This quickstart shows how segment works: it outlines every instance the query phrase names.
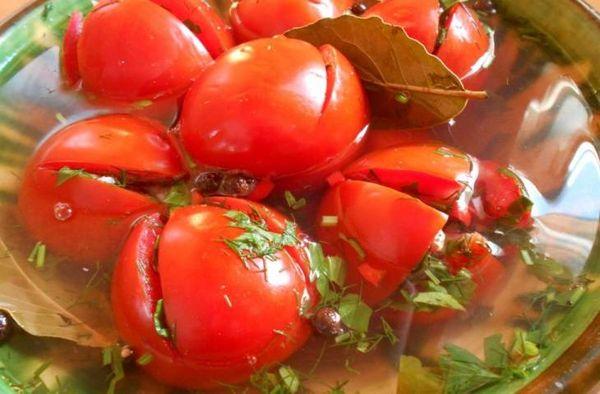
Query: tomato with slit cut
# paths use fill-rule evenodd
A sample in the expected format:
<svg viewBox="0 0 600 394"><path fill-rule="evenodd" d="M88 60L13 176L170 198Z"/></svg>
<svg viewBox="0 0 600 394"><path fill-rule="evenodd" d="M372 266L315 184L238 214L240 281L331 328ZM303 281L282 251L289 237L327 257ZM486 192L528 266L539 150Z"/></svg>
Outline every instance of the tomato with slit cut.
<svg viewBox="0 0 600 394"><path fill-rule="evenodd" d="M328 254L342 257L347 263L347 275L346 284L350 286L349 291L360 293L367 304L374 305L382 301L396 291L410 273L419 263L428 251L436 236L446 223L447 216L410 196L390 188L373 183L349 180L341 182L328 191L323 199L319 210L316 230L319 240ZM326 219L323 223L323 217L335 218L330 225Z"/></svg>
<svg viewBox="0 0 600 394"><path fill-rule="evenodd" d="M368 9L362 16L367 17L377 16L381 18L384 22L404 28L407 34L412 38L421 42L429 52L433 52L438 36L439 24L441 12L441 8L438 0L385 0Z"/></svg>
<svg viewBox="0 0 600 394"><path fill-rule="evenodd" d="M435 53L446 65L446 66L462 79L477 73L483 66L488 57L491 43L490 36L474 11L462 3L458 3L451 8L447 13L444 28L446 32L443 40Z"/></svg>
<svg viewBox="0 0 600 394"><path fill-rule="evenodd" d="M53 135L37 149L25 171L18 201L20 213L25 225L35 239L47 245L51 251L85 265L108 261L115 255L131 224L139 217L150 212L165 212L166 208L156 200L135 190L138 185L171 182L185 175L179 156L166 139L164 127L155 122L126 115L109 115L79 122L69 126ZM60 183L57 175L63 167L93 174L95 178L75 176ZM125 187L114 185L118 181L127 183Z"/></svg>
<svg viewBox="0 0 600 394"><path fill-rule="evenodd" d="M78 70L85 90L95 95L109 99L122 101L151 100L166 96L182 94L213 60L203 45L185 25L172 14L158 5L148 0L105 1L97 5L84 20L82 29L77 41L77 56Z"/></svg>
<svg viewBox="0 0 600 394"><path fill-rule="evenodd" d="M196 36L205 47L214 59L228 49L234 46L234 42L230 26L226 24L214 9L204 0L151 0L155 3L163 7L183 22Z"/></svg>
<svg viewBox="0 0 600 394"><path fill-rule="evenodd" d="M205 199L202 204L176 209L165 226L155 217L148 217L135 226L125 246L115 270L112 285L112 302L117 326L122 337L139 354L151 354L154 361L142 367L159 381L177 387L189 389L208 389L246 381L254 372L280 363L302 346L311 333L310 322L300 314L303 299L310 308L315 292L309 280L307 255L301 246L287 246L266 258L258 258L245 262L223 241L238 238L245 230L231 226L230 218L224 215L231 209L262 217L269 232L283 233L286 219L282 215L259 204L231 198ZM163 300L164 312L163 325L169 332L169 338L159 336L155 328L154 317L159 298Z"/></svg>
<svg viewBox="0 0 600 394"><path fill-rule="evenodd" d="M412 195L417 197L426 203L451 214L455 218L468 224L470 220L468 213L468 205L477 174L477 167L472 158L459 150L445 145L439 142L410 143L371 152L363 156L346 168L343 172L346 178L378 183Z"/></svg>
<svg viewBox="0 0 600 394"><path fill-rule="evenodd" d="M230 9L230 18L236 39L240 42L250 41L254 39L273 36L284 33L288 30L310 24L322 18L333 18L339 16L352 7L353 0L321 0L317 1L311 0L240 0L233 3Z"/></svg>
<svg viewBox="0 0 600 394"><path fill-rule="evenodd" d="M367 103L359 78L350 63L339 51L328 45L317 48L303 41L281 37L254 40L234 48L223 55L201 77L193 86L184 101L180 124L183 145L195 161L201 165L246 171L258 178L270 178L277 184L294 189L322 184L328 174L340 168L353 158L364 138L368 117Z"/></svg>

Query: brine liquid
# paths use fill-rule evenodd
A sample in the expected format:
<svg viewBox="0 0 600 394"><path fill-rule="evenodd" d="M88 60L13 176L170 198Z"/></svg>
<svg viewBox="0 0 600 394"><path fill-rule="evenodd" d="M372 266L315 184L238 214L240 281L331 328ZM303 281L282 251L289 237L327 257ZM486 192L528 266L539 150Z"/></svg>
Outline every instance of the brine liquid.
<svg viewBox="0 0 600 394"><path fill-rule="evenodd" d="M575 274L581 272L595 241L600 213L600 163L593 136L594 114L577 86L586 80L572 65L561 65L551 61L535 41L522 40L514 30L499 24L496 28L496 58L492 66L467 83L472 89L486 89L491 96L487 101L471 102L465 112L449 125L437 128L432 132L436 137L477 157L510 164L526 177L526 186L535 205L533 210L536 220L535 239L541 250L570 267ZM174 101L116 108L92 103L82 95L61 88L58 67L58 48L54 47L33 61L0 89L0 117L4 128L2 144L15 143L15 150L7 149L0 152L0 163L15 163L14 168L0 165L0 183L3 200L0 210L0 235L15 256L27 256L33 243L19 226L14 205L14 193L18 188L20 170L25 164L29 153L40 140L69 123L95 115L113 112L131 112L156 118L169 125L176 118L176 105ZM481 354L484 337L497 333L509 334L513 330L512 322L520 313L516 295L542 288L543 284L525 272L523 265L515 264L508 284L486 306L484 314L428 329L410 330L409 326L397 330L399 341L394 347L382 343L377 350L365 355L336 348L327 348L319 338L315 338L289 362L295 367L312 375L307 387L320 393L337 382L350 381L345 387L347 392L392 393L396 391L396 364L401 353L416 355L426 362L435 360L445 343L453 343ZM12 340L13 351L35 356L39 362L15 365L15 374L26 377L45 360L53 363L40 375L49 388L57 388L56 374L66 381L73 372L89 391L105 391L108 369L101 369L99 351L75 346L63 341L19 336ZM77 273L59 266L54 271L39 273L23 262L22 268L41 289L64 287L64 300L57 300L72 309L85 308L86 295L69 294L94 280L94 292L101 292L100 299L106 309L108 274L91 269ZM139 375L119 385L132 391L141 388L146 392L169 391ZM67 297L72 297L79 302L68 306ZM97 324L111 325L105 319Z"/></svg>

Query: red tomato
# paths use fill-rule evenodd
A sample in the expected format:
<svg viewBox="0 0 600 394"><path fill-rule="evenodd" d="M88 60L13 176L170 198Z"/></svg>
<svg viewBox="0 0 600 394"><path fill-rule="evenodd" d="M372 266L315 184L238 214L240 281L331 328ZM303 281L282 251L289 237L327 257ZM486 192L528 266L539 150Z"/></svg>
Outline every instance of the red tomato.
<svg viewBox="0 0 600 394"><path fill-rule="evenodd" d="M438 0L385 0L370 8L365 12L364 17L378 16L385 22L398 26L403 27L408 35L412 38L421 42L429 52L433 52L438 36L441 8Z"/></svg>
<svg viewBox="0 0 600 394"><path fill-rule="evenodd" d="M256 259L245 264L222 240L235 239L245 231L230 225L230 219L224 216L228 209L241 209L248 213L256 209L266 221L270 231L282 232L284 217L260 205L229 198L222 198L211 202L228 206L198 205L176 210L163 230L155 218L149 218L137 224L125 246L113 276L112 299L116 323L122 338L133 347L138 354L150 353L155 357L144 369L161 382L185 389L209 389L245 381L256 371L281 362L302 346L311 333L310 322L299 314L299 299L305 294L314 294L305 272L308 266L304 252L289 246L273 255L273 259ZM152 320L159 297L164 300L165 324L172 336L166 339L157 334ZM155 247L158 241L158 257Z"/></svg>
<svg viewBox="0 0 600 394"><path fill-rule="evenodd" d="M465 78L478 72L490 56L490 37L484 26L480 21L476 13L462 3L458 3L451 8L448 12L444 27L447 32L441 44L435 53L459 78Z"/></svg>
<svg viewBox="0 0 600 394"><path fill-rule="evenodd" d="M347 284L353 286L350 290L362 294L363 299L372 306L388 297L396 290L428 251L437 233L442 229L447 219L446 215L401 192L372 183L357 181L344 181L331 189L322 200L318 218L335 217L337 222L330 226L318 225L317 234L326 252L331 255L338 255L344 258L348 265Z"/></svg>
<svg viewBox="0 0 600 394"><path fill-rule="evenodd" d="M151 0L166 9L182 21L196 36L203 44L214 59L228 49L234 46L234 42L230 27L224 22L210 5L204 0Z"/></svg>
<svg viewBox="0 0 600 394"><path fill-rule="evenodd" d="M529 200L527 200L524 188L517 174L511 170L496 163L491 161L482 161L480 165L480 173L476 187L476 192L481 196L485 213L492 220L500 220L516 226L525 228L530 227L532 223L531 216L531 206Z"/></svg>
<svg viewBox="0 0 600 394"><path fill-rule="evenodd" d="M416 144L432 142L436 140L433 130L429 129L369 129L366 140L364 150L367 153L401 145Z"/></svg>
<svg viewBox="0 0 600 394"><path fill-rule="evenodd" d="M232 49L219 58L194 85L186 97L181 116L181 132L183 143L192 158L202 165L247 171L257 178L271 178L276 182L288 182L294 184L321 183L327 175L346 163L362 142L368 120L367 103L358 77L347 59L333 47L326 45L319 49L303 41L280 37L256 40Z"/></svg>
<svg viewBox="0 0 600 394"><path fill-rule="evenodd" d="M80 78L78 61L77 56L77 43L81 34L83 25L83 14L79 11L73 12L69 21L65 32L62 50L62 68L68 85L73 86L79 82Z"/></svg>
<svg viewBox="0 0 600 394"><path fill-rule="evenodd" d="M331 18L339 16L352 6L354 0L321 0L317 1L311 0L240 0L233 3L230 10L230 18L237 41L242 42L264 37L269 37L283 33L291 29L313 23L322 18Z"/></svg>
<svg viewBox="0 0 600 394"><path fill-rule="evenodd" d="M129 101L158 98L164 96L181 94L204 69L212 63L212 59L202 44L184 24L167 11L148 0L122 0L104 2L97 5L86 18L77 48L79 68L84 89L99 96L111 99Z"/></svg>
<svg viewBox="0 0 600 394"><path fill-rule="evenodd" d="M112 115L75 123L52 136L38 148L26 169L19 196L19 209L25 225L34 238L46 244L54 252L86 265L110 260L134 221L140 216L149 212L161 212L165 209L155 200L142 194L99 180L76 176L59 185L57 183L57 171L64 167L84 171L101 176L109 176L119 179L124 175L128 182L136 184L152 182L164 182L184 175L179 158L163 136L164 128L154 122L125 115Z"/></svg>
<svg viewBox="0 0 600 394"><path fill-rule="evenodd" d="M456 149L445 146L438 142L423 142L425 143L403 145L372 152L361 157L344 170L344 174L347 178L375 182L415 196L430 205L448 212L453 206L457 205L454 213L459 219L468 221L463 213L468 212L468 204L475 181L473 159Z"/></svg>

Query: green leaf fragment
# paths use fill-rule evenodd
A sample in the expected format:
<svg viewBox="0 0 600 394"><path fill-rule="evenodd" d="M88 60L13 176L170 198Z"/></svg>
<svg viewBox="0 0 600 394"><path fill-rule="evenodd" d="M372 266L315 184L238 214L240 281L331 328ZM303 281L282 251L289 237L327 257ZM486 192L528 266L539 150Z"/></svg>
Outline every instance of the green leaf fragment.
<svg viewBox="0 0 600 394"><path fill-rule="evenodd" d="M95 176L83 170L79 169L72 169L66 166L59 169L57 176L56 186L60 186L71 179L77 177L85 178L90 179L95 179Z"/></svg>
<svg viewBox="0 0 600 394"><path fill-rule="evenodd" d="M155 310L153 314L153 320L156 333L161 337L166 338L171 338L171 334L167 326L166 322L166 318L164 308L164 299L159 299L156 304Z"/></svg>
<svg viewBox="0 0 600 394"><path fill-rule="evenodd" d="M150 364L153 361L154 357L152 354L148 353L145 353L137 359L136 362L138 365L143 366Z"/></svg>
<svg viewBox="0 0 600 394"><path fill-rule="evenodd" d="M297 199L291 192L286 190L284 193L284 196L287 204L290 209L294 210L298 210L306 206L306 199L304 198Z"/></svg>
<svg viewBox="0 0 600 394"><path fill-rule="evenodd" d="M191 194L185 182L179 182L171 186L166 196L164 197L163 202L170 206L172 208L187 206L191 204Z"/></svg>
<svg viewBox="0 0 600 394"><path fill-rule="evenodd" d="M41 269L45 266L46 254L46 245L38 241L35 245L32 251L28 257L28 262L34 264L37 269Z"/></svg>
<svg viewBox="0 0 600 394"><path fill-rule="evenodd" d="M364 260L366 257L366 253L360 244L356 239L348 237L342 233L339 233L339 238L349 244L354 250L360 259L360 260Z"/></svg>
<svg viewBox="0 0 600 394"><path fill-rule="evenodd" d="M363 302L359 295L355 294L348 294L343 296L340 302L338 310L342 321L347 327L360 333L366 333L369 327L370 321L373 311L367 304Z"/></svg>

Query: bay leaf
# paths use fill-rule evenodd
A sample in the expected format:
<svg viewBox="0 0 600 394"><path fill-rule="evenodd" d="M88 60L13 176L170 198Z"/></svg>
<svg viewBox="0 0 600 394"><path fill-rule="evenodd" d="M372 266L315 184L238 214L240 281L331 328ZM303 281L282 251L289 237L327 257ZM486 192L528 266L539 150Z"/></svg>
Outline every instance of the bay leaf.
<svg viewBox="0 0 600 394"><path fill-rule="evenodd" d="M379 17L363 18L350 15L345 15L335 18L326 18L309 25L288 31L285 36L303 40L317 46L331 44L344 54L354 66L360 76L369 95L374 117L379 118L385 123L397 128L424 128L444 123L460 114L465 107L469 98L485 98L485 92L473 92L465 90L460 79L447 68L439 58L430 54L421 43L409 37L402 28L385 23Z"/></svg>

